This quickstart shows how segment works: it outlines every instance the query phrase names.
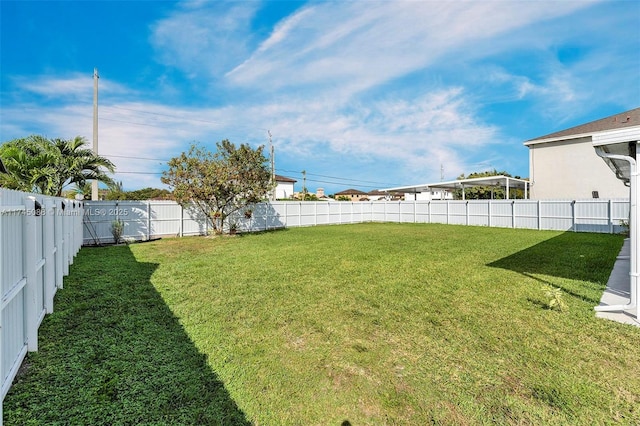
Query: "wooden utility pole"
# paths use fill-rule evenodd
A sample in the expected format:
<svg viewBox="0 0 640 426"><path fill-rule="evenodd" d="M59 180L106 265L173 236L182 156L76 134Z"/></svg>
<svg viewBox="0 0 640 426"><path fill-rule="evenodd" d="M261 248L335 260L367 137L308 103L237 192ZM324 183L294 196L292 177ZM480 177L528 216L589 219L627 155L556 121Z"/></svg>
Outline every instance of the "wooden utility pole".
<svg viewBox="0 0 640 426"><path fill-rule="evenodd" d="M94 72L93 77L94 81L93 102L93 150L96 155L98 155L98 79L99 77L97 68L94 68ZM99 199L98 184L98 180L92 180L92 190L91 199L95 201Z"/></svg>
<svg viewBox="0 0 640 426"><path fill-rule="evenodd" d="M273 186L271 193L271 200L274 201L276 200L276 186L277 184L275 178L275 164L274 151L274 147L272 143L272 135L270 131L271 130L268 130L270 150L270 155L271 177L271 183Z"/></svg>

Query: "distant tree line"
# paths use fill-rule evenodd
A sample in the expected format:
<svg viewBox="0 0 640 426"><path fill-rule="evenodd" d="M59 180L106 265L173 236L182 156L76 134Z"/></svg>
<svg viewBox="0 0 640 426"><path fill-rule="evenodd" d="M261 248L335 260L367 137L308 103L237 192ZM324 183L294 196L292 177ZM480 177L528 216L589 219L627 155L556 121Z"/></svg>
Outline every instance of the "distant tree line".
<svg viewBox="0 0 640 426"><path fill-rule="evenodd" d="M109 200L173 200L174 198L172 193L170 190L166 189L155 188L149 187L141 189L129 191L124 191L122 188L122 182L118 182L113 188L105 192L104 199Z"/></svg>

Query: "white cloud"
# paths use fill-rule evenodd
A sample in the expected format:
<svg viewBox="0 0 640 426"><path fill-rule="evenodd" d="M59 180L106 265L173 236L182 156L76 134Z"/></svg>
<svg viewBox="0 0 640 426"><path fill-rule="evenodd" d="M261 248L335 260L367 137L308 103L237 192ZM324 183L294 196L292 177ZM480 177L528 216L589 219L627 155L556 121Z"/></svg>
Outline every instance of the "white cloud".
<svg viewBox="0 0 640 426"><path fill-rule="evenodd" d="M480 122L461 88L452 88L409 98L397 98L390 96L376 101L343 103L332 99L309 100L295 96L249 105L232 105L213 108L176 107L145 101L119 101L111 99L101 102L99 109L99 153L111 157L120 172L145 172L150 174L117 174L115 179L124 181L125 187L160 186L158 171L163 169L166 160L187 149L192 141L201 141L213 150L213 142L228 138L237 143L266 144L266 129L272 130L278 157L296 157L311 166L321 160L338 163L350 158L357 160L346 163L401 163L405 178L437 176L442 163L448 171L458 174L464 171L465 155L476 148L493 143L497 130ZM3 138L10 134L20 136L36 133L52 137L70 138L79 135L92 139L92 104L88 102L73 103L65 101L55 105L17 104L3 111L3 115L13 127L1 126Z"/></svg>
<svg viewBox="0 0 640 426"><path fill-rule="evenodd" d="M401 164L406 177L439 175L440 164L446 164L449 171L459 173L463 171L464 158L471 152L496 141L498 130L481 122L459 87L407 99L389 99L366 103L352 103L347 107L329 100L320 100L299 105L295 99L253 107L244 113L261 122L267 122L275 137L277 151L314 163L326 158L332 161L346 161L343 159L358 159L350 163L364 162L386 164Z"/></svg>
<svg viewBox="0 0 640 426"><path fill-rule="evenodd" d="M114 95L101 98L100 146L102 154L167 159L188 148L190 141L201 141L209 145L224 138L255 145L267 143L266 128L273 132L277 159L286 159L308 169L338 168L340 175L373 179L383 170L401 184L439 179L441 164L448 179L489 165L500 169L511 160L501 151L508 143L521 149L526 162L526 152L517 136L509 136L482 116L480 109L490 103L529 102L526 108L540 116L548 113L563 119L579 110L598 91L611 102L624 87L637 87L634 70L620 56L624 50L607 43L608 54L598 51L568 65L553 57L553 46L581 39L589 30L578 15L589 2L313 2L277 23L270 35L260 42L251 34L250 23L260 4L249 2L201 2L180 3L176 12L152 26L151 41L160 62L183 71L203 91L212 84L217 89L208 107L188 107L191 94L176 84L172 70L161 70L154 97L102 78L100 92ZM64 77L44 76L33 81L18 80L20 90L49 99L61 99L59 105L42 105L24 100L4 106L0 131L4 136L46 132L51 137L91 136L91 75L76 74ZM158 172L163 166L156 161L113 157L120 171ZM159 175L120 175L126 187L159 186ZM602 62L626 64L626 78L618 82L597 77L608 70ZM511 56L524 50L537 55L527 68L514 64ZM161 101L160 91L183 103L173 106ZM576 33L563 29L568 15Z"/></svg>
<svg viewBox="0 0 640 426"><path fill-rule="evenodd" d="M329 85L341 93L351 93L366 89L424 68L436 62L443 54L458 51L462 54L473 51L477 43L503 34L510 30L569 13L577 8L585 7L586 3L563 2L559 3L533 2L408 2L367 2L365 7L360 2L324 2L301 10L278 25L270 37L247 60L227 74L229 80L238 85L270 87L274 88L315 84L325 91Z"/></svg>
<svg viewBox="0 0 640 426"><path fill-rule="evenodd" d="M241 62L249 50L250 30L250 23L259 5L257 2L202 2L198 3L186 2L183 7L167 18L156 23L152 28L151 42L157 51L158 59L165 64L182 70L190 77L201 75L218 75L227 71Z"/></svg>
<svg viewBox="0 0 640 426"><path fill-rule="evenodd" d="M35 95L40 95L46 98L65 99L80 99L91 102L93 98L93 74L88 74L75 73L62 77L51 75L44 75L33 78L29 78L19 77L14 79L14 83L19 90ZM99 82L99 91L117 95L127 94L131 96L134 92L122 85L109 80Z"/></svg>

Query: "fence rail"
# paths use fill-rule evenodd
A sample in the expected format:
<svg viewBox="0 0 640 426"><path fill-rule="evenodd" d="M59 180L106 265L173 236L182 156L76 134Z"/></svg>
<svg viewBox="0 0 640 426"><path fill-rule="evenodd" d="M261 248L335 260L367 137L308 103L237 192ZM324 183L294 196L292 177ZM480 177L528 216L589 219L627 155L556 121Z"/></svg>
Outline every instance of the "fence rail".
<svg viewBox="0 0 640 426"><path fill-rule="evenodd" d="M384 202L279 202L263 203L251 206L252 216L248 220L242 213L232 218L241 231L256 231L276 228L369 222L434 223L547 230L564 230L578 232L618 233L624 231L629 212L629 200L591 200L478 200L456 201L451 200ZM128 239L143 240L166 236L203 235L211 229L210 223L194 208L183 208L173 201L87 201L85 205L84 228L84 244L90 245L114 242L110 229L114 220L121 220L125 224L123 237Z"/></svg>
<svg viewBox="0 0 640 426"><path fill-rule="evenodd" d="M82 220L83 214L83 202L8 190L0 188L0 292L1 296L0 315L0 353L1 401L3 401L27 352L38 350L38 329L46 313L53 312L53 299L57 289L63 288L63 276L68 274L70 265L83 242ZM0 425L2 421L2 408L0 403Z"/></svg>

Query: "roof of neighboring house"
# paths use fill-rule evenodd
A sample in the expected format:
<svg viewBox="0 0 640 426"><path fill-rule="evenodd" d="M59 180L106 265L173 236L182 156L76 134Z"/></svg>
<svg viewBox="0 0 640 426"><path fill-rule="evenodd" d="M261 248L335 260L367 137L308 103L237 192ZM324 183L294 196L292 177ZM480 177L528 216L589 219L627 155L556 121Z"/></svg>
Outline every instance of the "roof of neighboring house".
<svg viewBox="0 0 640 426"><path fill-rule="evenodd" d="M387 192L378 190L373 190L369 192L368 191L367 195L376 196L384 196L389 195Z"/></svg>
<svg viewBox="0 0 640 426"><path fill-rule="evenodd" d="M276 174L275 177L276 182L286 182L293 183L297 182L297 180L279 175Z"/></svg>
<svg viewBox="0 0 640 426"><path fill-rule="evenodd" d="M624 112L577 126L567 129L525 141L525 146L550 140L572 139L581 136L587 136L596 133L611 130L640 125L640 108L637 108Z"/></svg>
<svg viewBox="0 0 640 426"><path fill-rule="evenodd" d="M368 194L364 192L356 189L346 189L348 190L341 191L334 194L335 196L346 195L366 195Z"/></svg>

